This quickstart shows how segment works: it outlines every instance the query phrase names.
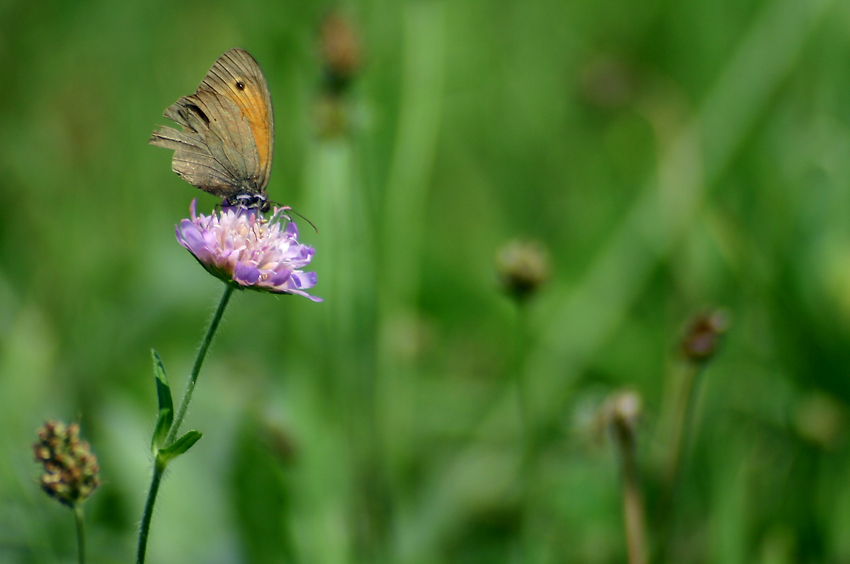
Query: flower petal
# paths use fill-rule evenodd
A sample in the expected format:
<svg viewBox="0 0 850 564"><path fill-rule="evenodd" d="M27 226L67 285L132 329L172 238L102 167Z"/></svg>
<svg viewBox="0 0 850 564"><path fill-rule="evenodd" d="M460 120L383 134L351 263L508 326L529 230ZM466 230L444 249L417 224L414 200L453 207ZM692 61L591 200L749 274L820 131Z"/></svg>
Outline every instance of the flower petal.
<svg viewBox="0 0 850 564"><path fill-rule="evenodd" d="M233 279L241 285L246 286L251 286L257 283L260 277L260 272L258 268L249 264L239 263L234 270Z"/></svg>

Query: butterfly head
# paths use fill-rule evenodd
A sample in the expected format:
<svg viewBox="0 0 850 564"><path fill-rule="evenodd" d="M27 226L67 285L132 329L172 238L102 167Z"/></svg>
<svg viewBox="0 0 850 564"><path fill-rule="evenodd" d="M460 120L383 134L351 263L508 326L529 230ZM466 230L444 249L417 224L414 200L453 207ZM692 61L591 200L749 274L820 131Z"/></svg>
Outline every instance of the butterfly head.
<svg viewBox="0 0 850 564"><path fill-rule="evenodd" d="M270 210L272 205L265 194L261 193L243 193L230 198L225 198L222 203L225 206L235 206L250 209L255 209L262 213L266 213Z"/></svg>

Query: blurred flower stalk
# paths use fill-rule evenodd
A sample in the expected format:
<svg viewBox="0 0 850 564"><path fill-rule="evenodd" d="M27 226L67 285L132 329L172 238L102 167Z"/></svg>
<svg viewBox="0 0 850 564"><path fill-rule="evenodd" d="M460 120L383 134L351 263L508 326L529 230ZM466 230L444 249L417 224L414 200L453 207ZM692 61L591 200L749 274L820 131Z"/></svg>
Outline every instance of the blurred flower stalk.
<svg viewBox="0 0 850 564"><path fill-rule="evenodd" d="M681 381L672 426L671 448L664 475L668 488L673 488L681 469L683 455L691 434L701 378L704 368L717 352L723 334L727 331L729 323L728 315L723 309L697 315L691 322L680 343L681 353L686 363L685 371Z"/></svg>
<svg viewBox="0 0 850 564"><path fill-rule="evenodd" d="M515 239L508 242L496 252L496 271L501 289L517 306L517 321L515 351L515 381L519 414L526 451L530 449L530 434L529 408L523 375L527 342L525 316L525 307L528 302L549 279L551 270L548 252L542 243L533 240Z"/></svg>
<svg viewBox="0 0 850 564"><path fill-rule="evenodd" d="M527 305L531 299L549 279L551 270L549 254L542 242L526 239L513 239L497 250L495 264L500 289L515 304L516 314L513 375L519 424L519 446L520 458L519 479L521 510L524 515L520 525L518 549L522 560L528 560L533 549L530 532L525 525L535 505L531 487L533 480L533 466L537 444L535 424L527 383L525 379L525 366L529 340L527 326Z"/></svg>
<svg viewBox="0 0 850 564"><path fill-rule="evenodd" d="M247 289L271 293L301 295L315 301L322 300L304 292L316 284L316 273L300 270L311 262L314 250L297 242L298 228L284 212L289 208L276 208L268 219L257 210L228 205L208 216L196 213L196 202L192 201L189 217L176 226L176 238L210 274L225 282L225 288L199 349L179 407L175 413L171 392L164 366L155 350L153 356L159 411L151 446L154 459L153 475L141 522L136 564L144 564L154 505L162 477L169 462L188 451L203 435L193 429L176 438L188 408L202 364L234 290Z"/></svg>
<svg viewBox="0 0 850 564"><path fill-rule="evenodd" d="M96 457L91 453L88 443L79 440L79 426L75 423L67 425L57 421L49 421L37 431L38 441L33 446L35 460L43 465L44 472L40 479L40 484L44 492L61 503L73 509L75 516L78 547L78 563L85 564L85 534L83 504L100 484L99 469Z"/></svg>
<svg viewBox="0 0 850 564"><path fill-rule="evenodd" d="M723 336L727 332L730 322L728 313L723 308L696 315L690 322L679 343L679 352L684 362L684 371L676 385L670 388L676 393L672 398L672 414L668 419L669 434L666 441L666 447L661 464L661 475L663 482L663 491L659 506L659 523L660 529L658 553L661 558L668 558L674 527L675 507L679 484L687 459L687 454L693 437L702 375L706 367L718 352Z"/></svg>
<svg viewBox="0 0 850 564"><path fill-rule="evenodd" d="M622 484L623 511L629 564L647 564L645 509L636 454L637 429L642 409L641 398L633 391L624 391L612 394L602 407L599 414L603 426L608 429L614 442L619 459Z"/></svg>

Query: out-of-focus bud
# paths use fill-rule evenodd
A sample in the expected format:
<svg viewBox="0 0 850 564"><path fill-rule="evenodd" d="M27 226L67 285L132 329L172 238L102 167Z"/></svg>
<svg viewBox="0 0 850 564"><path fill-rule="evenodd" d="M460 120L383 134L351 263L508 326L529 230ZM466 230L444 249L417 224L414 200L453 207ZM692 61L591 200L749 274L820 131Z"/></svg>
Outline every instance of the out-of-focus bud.
<svg viewBox="0 0 850 564"><path fill-rule="evenodd" d="M827 451L834 450L844 442L847 430L847 412L843 404L835 398L823 392L816 391L808 394L801 399L796 407L794 415L794 425L798 434L805 439Z"/></svg>
<svg viewBox="0 0 850 564"><path fill-rule="evenodd" d="M619 435L635 436L642 411L642 402L640 397L635 391L618 391L610 395L598 412L598 420L600 429L613 429Z"/></svg>
<svg viewBox="0 0 850 564"><path fill-rule="evenodd" d="M512 240L498 251L496 259L496 266L502 288L505 292L519 302L523 301L534 294L550 277L550 262L548 253L541 243L534 241Z"/></svg>
<svg viewBox="0 0 850 564"><path fill-rule="evenodd" d="M584 68L581 73L581 87L583 95L588 102L597 107L610 110L620 108L632 102L636 96L637 88L637 80L634 70L624 62L609 55L601 55L591 60Z"/></svg>
<svg viewBox="0 0 850 564"><path fill-rule="evenodd" d="M711 359L716 353L722 336L729 328L729 314L723 310L716 310L711 312L698 315L691 323L681 343L682 352L687 359L695 363L704 363Z"/></svg>
<svg viewBox="0 0 850 564"><path fill-rule="evenodd" d="M294 438L289 429L284 426L268 420L264 420L260 422L259 434L262 441L268 449L277 459L282 465L290 465L294 463L298 456L298 448Z"/></svg>
<svg viewBox="0 0 850 564"><path fill-rule="evenodd" d="M35 460L43 465L44 471L40 479L41 488L49 495L65 505L73 508L85 501L100 484L99 469L96 457L90 452L88 443L79 440L79 426L75 424L66 425L56 421L49 421L37 431L39 440L34 445Z"/></svg>
<svg viewBox="0 0 850 564"><path fill-rule="evenodd" d="M360 70L362 63L362 58L360 40L355 28L350 20L337 11L332 11L326 16L321 25L320 34L320 50L325 78L326 89L332 94L338 95L344 92Z"/></svg>
<svg viewBox="0 0 850 564"><path fill-rule="evenodd" d="M637 428L642 410L641 398L636 392L627 390L614 392L600 408L599 415L600 422L611 434L618 452L622 482L623 507L626 542L628 553L628 563L633 564L646 564L646 542L645 511L639 476L637 453Z"/></svg>

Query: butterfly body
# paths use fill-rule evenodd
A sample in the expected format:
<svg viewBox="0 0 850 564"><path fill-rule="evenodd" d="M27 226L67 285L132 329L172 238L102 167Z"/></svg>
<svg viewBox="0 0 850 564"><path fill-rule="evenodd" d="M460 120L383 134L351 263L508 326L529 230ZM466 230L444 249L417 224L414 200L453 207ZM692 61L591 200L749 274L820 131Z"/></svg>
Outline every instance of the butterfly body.
<svg viewBox="0 0 850 564"><path fill-rule="evenodd" d="M182 97L165 110L164 116L182 126L183 132L166 126L153 133L149 144L174 150L171 169L189 183L207 192L222 198L225 205L235 205L267 211L270 207L266 192L272 162L274 125L272 105L268 84L256 60L243 49L231 49L216 60L194 94Z"/></svg>

